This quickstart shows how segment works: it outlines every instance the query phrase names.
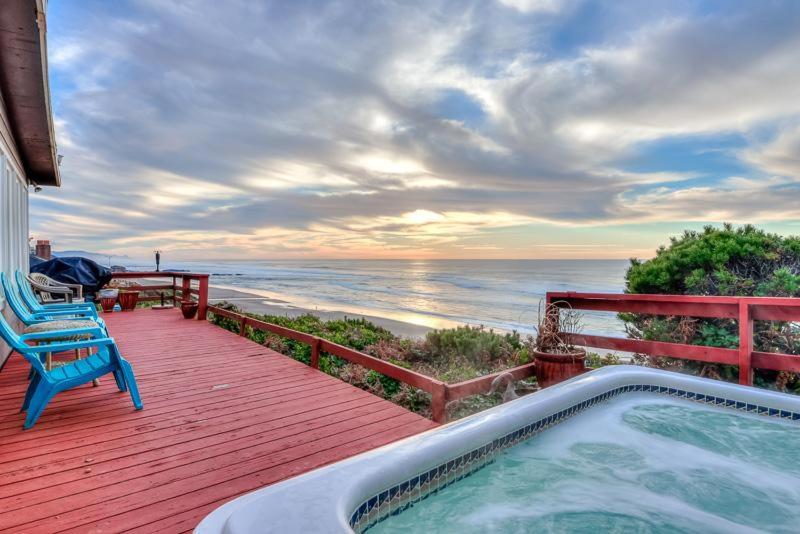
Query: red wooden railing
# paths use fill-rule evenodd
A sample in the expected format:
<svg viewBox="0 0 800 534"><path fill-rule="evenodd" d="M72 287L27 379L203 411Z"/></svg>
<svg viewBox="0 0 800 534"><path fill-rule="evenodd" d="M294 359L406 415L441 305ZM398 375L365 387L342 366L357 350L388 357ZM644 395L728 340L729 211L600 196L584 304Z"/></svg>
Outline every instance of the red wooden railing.
<svg viewBox="0 0 800 534"><path fill-rule="evenodd" d="M169 282L162 284L138 284L130 288L142 291L168 292L164 299L171 300L176 307L182 300L194 300L198 302L198 320L205 320L208 308L208 290L209 274L181 272L177 271L152 271L148 272L114 272L112 279L144 279L151 280L168 279ZM139 301L160 301L161 295L154 296L140 296Z"/></svg>
<svg viewBox="0 0 800 534"><path fill-rule="evenodd" d="M562 292L548 292L546 299L548 304L582 310L626 312L667 316L680 316L730 319L738 321L739 331L739 347L735 349L581 334L568 336L570 342L587 347L617 350L691 360L739 366L739 383L752 386L754 368L794 372L800 372L800 355L753 351L753 321L800 321L800 299L794 298L759 297L737 297L617 294Z"/></svg>
<svg viewBox="0 0 800 534"><path fill-rule="evenodd" d="M337 344L316 336L283 327L215 306L209 306L207 312L239 322L239 335L246 336L248 328L273 333L309 345L311 349L311 367L318 368L321 353L330 354L425 391L431 394L432 419L440 424L446 422L446 408L448 403L474 394L486 393L497 376L510 372L516 381L534 375L534 367L532 363L455 384L449 384L350 348Z"/></svg>

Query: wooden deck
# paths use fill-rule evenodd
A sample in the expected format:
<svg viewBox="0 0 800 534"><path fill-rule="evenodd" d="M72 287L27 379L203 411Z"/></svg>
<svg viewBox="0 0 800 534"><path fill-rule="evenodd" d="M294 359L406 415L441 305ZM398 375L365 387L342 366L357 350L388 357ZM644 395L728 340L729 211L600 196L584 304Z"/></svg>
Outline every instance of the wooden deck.
<svg viewBox="0 0 800 534"><path fill-rule="evenodd" d="M117 391L112 377L105 377L99 387L84 386L56 396L33 429L22 431L23 416L19 412L29 367L19 355L13 355L0 374L0 532L189 532L208 512L238 495L434 427L434 423L239 336L205 322L184 320L178 311L140 311L105 315L123 354L133 365L144 403L144 411L135 412L128 395Z"/></svg>

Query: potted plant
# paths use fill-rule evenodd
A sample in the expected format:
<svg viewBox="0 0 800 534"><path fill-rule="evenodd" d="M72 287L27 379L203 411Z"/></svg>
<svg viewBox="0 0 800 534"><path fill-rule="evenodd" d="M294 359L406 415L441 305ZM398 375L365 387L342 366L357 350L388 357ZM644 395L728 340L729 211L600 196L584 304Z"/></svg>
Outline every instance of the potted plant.
<svg viewBox="0 0 800 534"><path fill-rule="evenodd" d="M538 385L543 388L582 374L586 371L585 364L586 350L574 345L574 336L580 333L582 326L582 316L566 304L551 303L540 314L534 353L535 369Z"/></svg>
<svg viewBox="0 0 800 534"><path fill-rule="evenodd" d="M134 310L136 306L138 301L139 291L131 290L120 290L118 298L122 311L129 311Z"/></svg>
<svg viewBox="0 0 800 534"><path fill-rule="evenodd" d="M188 300L183 300L181 303L181 310L183 315L185 319L192 319L198 311L198 304L196 301Z"/></svg>
<svg viewBox="0 0 800 534"><path fill-rule="evenodd" d="M118 294L118 289L109 288L111 289L103 289L98 292L99 297L101 306L104 313L111 313L113 310L117 300Z"/></svg>

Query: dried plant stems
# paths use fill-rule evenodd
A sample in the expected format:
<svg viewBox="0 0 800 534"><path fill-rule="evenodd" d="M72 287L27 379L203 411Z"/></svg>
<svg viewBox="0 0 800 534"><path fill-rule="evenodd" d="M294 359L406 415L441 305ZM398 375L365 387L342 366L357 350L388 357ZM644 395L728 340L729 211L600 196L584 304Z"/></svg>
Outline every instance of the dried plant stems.
<svg viewBox="0 0 800 534"><path fill-rule="evenodd" d="M562 301L558 301L539 307L536 346L538 351L556 354L567 354L575 352L576 348L571 341L573 335L579 334L583 328L582 315L571 307L569 303Z"/></svg>

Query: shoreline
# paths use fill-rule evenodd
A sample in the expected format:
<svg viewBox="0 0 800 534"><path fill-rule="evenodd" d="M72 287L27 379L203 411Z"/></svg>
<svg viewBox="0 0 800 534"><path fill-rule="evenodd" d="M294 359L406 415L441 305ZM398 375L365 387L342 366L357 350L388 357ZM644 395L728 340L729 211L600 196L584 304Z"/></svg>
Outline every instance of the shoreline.
<svg viewBox="0 0 800 534"><path fill-rule="evenodd" d="M408 338L424 338L426 334L434 329L430 327L403 321L373 315L335 310L323 310L297 306L288 301L245 290L210 284L209 289L209 303L214 304L225 301L235 304L244 311L251 313L282 316L295 317L306 314L311 314L319 317L324 320L337 320L345 318L362 318L376 325L386 329L398 336Z"/></svg>
<svg viewBox="0 0 800 534"><path fill-rule="evenodd" d="M398 337L414 339L421 339L436 328L390 318L350 311L322 309L298 306L286 300L262 294L260 290L242 289L210 284L209 289L209 304L214 304L225 301L236 305L245 312L269 315L295 317L306 314L314 315L324 320L338 320L346 318L364 319L391 332ZM600 350L594 349L599 354L614 354L620 356L624 362L631 358L631 353L623 351L604 349ZM502 333L502 330L495 329L496 332Z"/></svg>

